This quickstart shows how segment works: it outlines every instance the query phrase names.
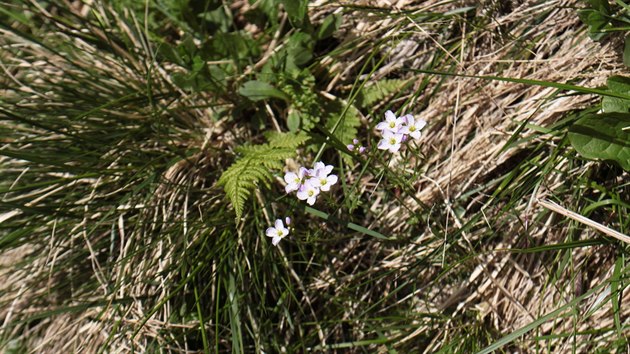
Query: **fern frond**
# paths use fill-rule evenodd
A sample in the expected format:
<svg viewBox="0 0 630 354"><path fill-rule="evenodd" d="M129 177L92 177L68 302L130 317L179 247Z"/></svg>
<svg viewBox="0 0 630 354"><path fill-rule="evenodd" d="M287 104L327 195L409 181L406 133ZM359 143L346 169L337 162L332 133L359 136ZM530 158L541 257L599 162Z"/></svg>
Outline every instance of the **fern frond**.
<svg viewBox="0 0 630 354"><path fill-rule="evenodd" d="M298 134L286 134L278 133L273 135L268 136L270 144L240 146L234 150L242 156L231 165L228 169L224 171L219 179L218 184L223 186L226 194L234 207L237 219L241 217L244 210L244 206L252 191L262 183L268 186L273 179L273 175L271 171L282 169L285 159L294 157L296 153L296 148L309 138Z"/></svg>
<svg viewBox="0 0 630 354"><path fill-rule="evenodd" d="M346 114L342 117L339 124L333 133L335 137L345 144L349 144L357 135L357 129L361 124L359 111L353 106L350 106L346 112ZM326 122L326 128L331 132L340 118L340 114L333 114L329 116Z"/></svg>
<svg viewBox="0 0 630 354"><path fill-rule="evenodd" d="M268 132L264 135L268 140L270 145L276 147L296 148L306 142L309 138L307 135L301 132L295 133Z"/></svg>
<svg viewBox="0 0 630 354"><path fill-rule="evenodd" d="M378 102L387 98L393 94L404 90L409 82L409 80L403 79L384 79L365 86L357 97L356 102L357 106L363 108L369 108Z"/></svg>

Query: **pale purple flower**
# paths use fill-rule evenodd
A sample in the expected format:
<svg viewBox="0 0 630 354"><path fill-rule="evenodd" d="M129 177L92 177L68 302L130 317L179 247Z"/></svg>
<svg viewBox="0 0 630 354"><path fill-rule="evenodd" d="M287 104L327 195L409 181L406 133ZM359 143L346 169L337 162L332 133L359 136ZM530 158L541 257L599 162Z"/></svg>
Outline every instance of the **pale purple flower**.
<svg viewBox="0 0 630 354"><path fill-rule="evenodd" d="M419 119L415 120L413 115L408 115L404 116L405 120L405 124L400 128L399 133L405 134L410 136L417 140L421 137L421 130L426 126L427 122L423 119Z"/></svg>
<svg viewBox="0 0 630 354"><path fill-rule="evenodd" d="M335 175L328 175L332 170L333 165L329 165L322 168L316 169L315 173L308 181L310 182L321 191L329 191L332 185L336 184L339 178Z"/></svg>
<svg viewBox="0 0 630 354"><path fill-rule="evenodd" d="M318 195L320 191L318 187L310 179L304 183L300 188L297 193L297 197L301 200L305 200L310 205L314 204Z"/></svg>
<svg viewBox="0 0 630 354"><path fill-rule="evenodd" d="M354 138L356 139L353 139L353 144L348 144L347 147L349 151L356 151L360 154L362 154L366 151L366 147L363 146L358 143L360 143L358 139Z"/></svg>
<svg viewBox="0 0 630 354"><path fill-rule="evenodd" d="M284 226L282 221L281 219L277 219L274 224L275 227L271 227L267 228L266 232L266 236L271 237L272 237L272 244L275 246L279 243L282 238L286 237L289 233L289 229ZM290 220L289 218L286 219Z"/></svg>
<svg viewBox="0 0 630 354"><path fill-rule="evenodd" d="M325 165L323 162L319 161L321 162L316 162L313 169L308 170L308 175L306 176L313 176L318 175L321 171L325 171L326 176L327 175L331 173L333 169L333 165Z"/></svg>
<svg viewBox="0 0 630 354"><path fill-rule="evenodd" d="M404 118L402 117L397 118L392 111L388 110L385 114L385 121L380 123L376 125L376 129L384 132L389 131L395 133L397 133L400 128L405 122Z"/></svg>
<svg viewBox="0 0 630 354"><path fill-rule="evenodd" d="M304 177L308 176L309 174L308 170L304 167L300 167L297 174L292 172L287 172L284 177L284 179L287 184L285 188L286 193L290 193L290 192L298 190L302 185Z"/></svg>
<svg viewBox="0 0 630 354"><path fill-rule="evenodd" d="M291 223L291 218L289 217L285 217L285 222L288 227Z"/></svg>
<svg viewBox="0 0 630 354"><path fill-rule="evenodd" d="M378 145L378 149L384 150L388 150L393 153L397 152L400 148L404 135L402 134L393 133L389 131L385 131L383 134L383 138Z"/></svg>

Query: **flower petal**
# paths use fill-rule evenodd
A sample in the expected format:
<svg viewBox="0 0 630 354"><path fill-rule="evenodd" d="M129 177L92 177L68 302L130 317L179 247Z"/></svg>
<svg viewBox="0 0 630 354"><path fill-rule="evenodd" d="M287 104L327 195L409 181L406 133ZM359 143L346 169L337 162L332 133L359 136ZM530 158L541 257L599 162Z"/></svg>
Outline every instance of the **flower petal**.
<svg viewBox="0 0 630 354"><path fill-rule="evenodd" d="M426 120L420 119L415 123L416 129L420 130L424 128L427 124Z"/></svg>
<svg viewBox="0 0 630 354"><path fill-rule="evenodd" d="M281 237L276 236L276 238L275 236L272 240L272 245L277 246L280 241L281 241Z"/></svg>
<svg viewBox="0 0 630 354"><path fill-rule="evenodd" d="M331 173L334 167L331 165L327 165L325 168L325 174L328 175Z"/></svg>
<svg viewBox="0 0 630 354"><path fill-rule="evenodd" d="M287 172L284 177L284 181L289 184L294 183L297 178L298 180L298 176L295 173L291 172Z"/></svg>
<svg viewBox="0 0 630 354"><path fill-rule="evenodd" d="M290 217L285 217L285 221L286 225L290 225L292 220L291 219Z"/></svg>
<svg viewBox="0 0 630 354"><path fill-rule="evenodd" d="M332 186L333 185L337 183L338 179L339 178L335 175L329 175L327 178L328 183L327 184Z"/></svg>
<svg viewBox="0 0 630 354"><path fill-rule="evenodd" d="M291 193L289 192L295 191L299 189L300 186L301 185L292 183L285 186L285 189L286 193Z"/></svg>
<svg viewBox="0 0 630 354"><path fill-rule="evenodd" d="M325 164L323 162L319 161L314 164L314 168L313 168L316 173L318 173L316 172L325 168Z"/></svg>
<svg viewBox="0 0 630 354"><path fill-rule="evenodd" d="M413 132L409 134L409 135L415 139L415 140L420 139L421 135L421 132L417 130Z"/></svg>
<svg viewBox="0 0 630 354"><path fill-rule="evenodd" d="M282 230L284 227L283 223L281 219L277 219L274 224L277 231L280 230Z"/></svg>
<svg viewBox="0 0 630 354"><path fill-rule="evenodd" d="M394 144L389 147L389 151L393 153L394 153L398 152L401 146L401 144L399 143L395 144Z"/></svg>
<svg viewBox="0 0 630 354"><path fill-rule="evenodd" d="M396 118L395 114L390 110L389 110L385 112L385 116L387 121L395 120Z"/></svg>
<svg viewBox="0 0 630 354"><path fill-rule="evenodd" d="M389 129L389 125L385 122L381 122L377 124L375 128L378 130L380 130L385 131Z"/></svg>
<svg viewBox="0 0 630 354"><path fill-rule="evenodd" d="M379 141L377 148L383 150L385 150L389 148L389 144L387 139L381 139L383 140Z"/></svg>
<svg viewBox="0 0 630 354"><path fill-rule="evenodd" d="M302 187L298 190L297 194L297 198L300 200L304 200L308 198L307 190L306 189L304 185L302 185Z"/></svg>
<svg viewBox="0 0 630 354"><path fill-rule="evenodd" d="M277 232L275 228L271 227L270 227L266 229L266 236L271 237L277 236Z"/></svg>
<svg viewBox="0 0 630 354"><path fill-rule="evenodd" d="M316 195L313 195L313 196L307 199L307 203L310 205L314 205L314 204L316 200Z"/></svg>

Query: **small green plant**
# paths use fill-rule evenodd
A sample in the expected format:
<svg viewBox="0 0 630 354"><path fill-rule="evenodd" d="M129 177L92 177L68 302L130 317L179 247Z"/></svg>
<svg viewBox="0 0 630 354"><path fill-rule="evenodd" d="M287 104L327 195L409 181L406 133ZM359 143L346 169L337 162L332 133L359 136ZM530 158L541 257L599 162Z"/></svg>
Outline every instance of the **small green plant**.
<svg viewBox="0 0 630 354"><path fill-rule="evenodd" d="M297 148L305 142L308 138L308 136L288 133L285 134L275 133L268 135L269 143L260 145L250 145L237 148L235 151L241 155L232 165L223 172L218 182L219 184L224 186L225 191L235 210L237 219L240 219L243 213L245 202L253 190L260 187L260 184L266 184L269 188L269 183L273 177L273 172L283 169L285 159L295 157Z"/></svg>
<svg viewBox="0 0 630 354"><path fill-rule="evenodd" d="M626 94L627 98L604 96L601 103L602 113L590 113L579 119L569 127L569 142L583 157L603 160L614 161L627 171L630 171L630 79L619 76L613 76L608 79L608 88L611 92L622 96Z"/></svg>

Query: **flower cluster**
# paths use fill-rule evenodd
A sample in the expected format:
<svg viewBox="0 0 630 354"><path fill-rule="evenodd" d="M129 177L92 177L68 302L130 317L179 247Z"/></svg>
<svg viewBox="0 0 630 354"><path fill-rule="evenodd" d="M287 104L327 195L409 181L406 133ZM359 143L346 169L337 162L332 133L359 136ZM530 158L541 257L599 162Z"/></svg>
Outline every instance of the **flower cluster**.
<svg viewBox="0 0 630 354"><path fill-rule="evenodd" d="M359 153L359 154L363 154L366 150L366 147L363 146L359 144L359 140L355 138L354 140L353 138L353 144L348 144L347 147L349 151L355 151Z"/></svg>
<svg viewBox="0 0 630 354"><path fill-rule="evenodd" d="M289 230L288 226L290 225L291 221L290 217L286 217L285 220L287 227L285 227L281 219L277 219L274 224L274 227L267 228L266 233L267 237L272 237L272 243L275 247L279 243L281 239L285 237L289 234Z"/></svg>
<svg viewBox="0 0 630 354"><path fill-rule="evenodd" d="M421 130L427 125L426 121L419 119L414 119L413 115L410 114L397 118L394 113L388 110L385 114L385 120L376 125L376 129L381 131L383 139L378 143L378 149L384 150L388 150L393 153L397 152L400 148L403 142L407 141L409 136L416 140L421 137Z"/></svg>
<svg viewBox="0 0 630 354"><path fill-rule="evenodd" d="M326 165L321 162L316 162L313 169L307 169L304 167L300 167L297 173L291 172L287 172L284 177L284 179L287 184L285 190L288 194L296 190L298 199L302 200L306 200L309 205L313 205L320 191L329 191L332 185L336 184L338 180L338 176L331 174L333 167L332 165Z"/></svg>

